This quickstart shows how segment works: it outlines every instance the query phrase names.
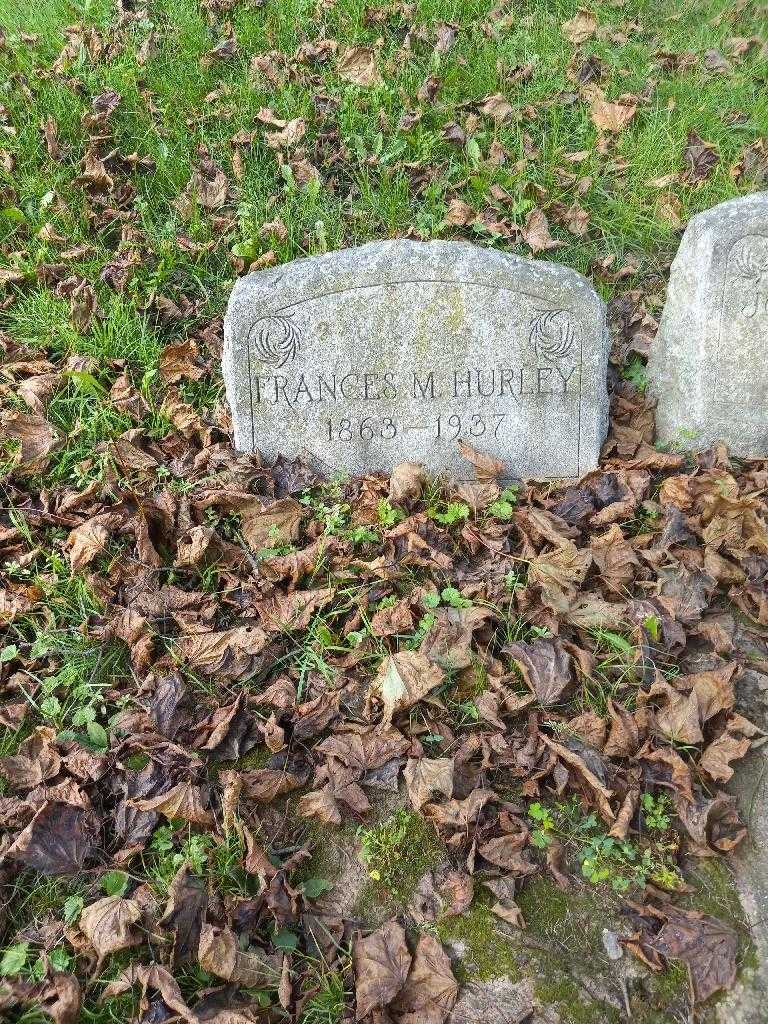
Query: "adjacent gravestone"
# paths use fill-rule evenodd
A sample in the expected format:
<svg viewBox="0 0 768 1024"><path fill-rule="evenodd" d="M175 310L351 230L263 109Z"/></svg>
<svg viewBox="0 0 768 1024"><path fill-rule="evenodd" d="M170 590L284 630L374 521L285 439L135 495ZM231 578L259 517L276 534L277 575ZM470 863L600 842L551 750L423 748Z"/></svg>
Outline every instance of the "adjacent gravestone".
<svg viewBox="0 0 768 1024"><path fill-rule="evenodd" d="M649 363L650 386L657 399L657 440L687 448L703 448L720 439L726 442L734 454L749 457L768 454L768 192L721 203L691 219L672 267L667 301Z"/></svg>
<svg viewBox="0 0 768 1024"><path fill-rule="evenodd" d="M265 457L302 455L332 471L388 471L403 460L422 462L431 470L467 477L467 466L458 453L459 438L503 460L508 477L574 478L595 467L607 425L606 371L608 347L604 305L592 286L576 272L553 264L523 259L465 243L392 240L309 258L247 276L236 283L227 311L223 368L238 450L261 452Z"/></svg>

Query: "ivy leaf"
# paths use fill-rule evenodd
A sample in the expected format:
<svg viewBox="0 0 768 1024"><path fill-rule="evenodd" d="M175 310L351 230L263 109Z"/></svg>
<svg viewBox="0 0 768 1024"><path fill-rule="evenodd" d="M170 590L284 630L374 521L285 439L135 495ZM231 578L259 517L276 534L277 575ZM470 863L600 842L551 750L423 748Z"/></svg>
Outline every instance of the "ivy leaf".
<svg viewBox="0 0 768 1024"><path fill-rule="evenodd" d="M6 948L3 952L2 959L0 959L0 976L17 975L22 971L27 961L29 948L29 942L22 942Z"/></svg>
<svg viewBox="0 0 768 1024"><path fill-rule="evenodd" d="M12 660L18 655L19 651L18 647L14 643L5 647L0 650L0 664L8 662Z"/></svg>
<svg viewBox="0 0 768 1024"><path fill-rule="evenodd" d="M108 896L123 896L126 890L129 882L129 877L126 872L118 870L109 870L101 877L100 882L102 888Z"/></svg>
<svg viewBox="0 0 768 1024"><path fill-rule="evenodd" d="M302 885L304 896L310 899L317 899L323 893L331 890L332 884L324 878L317 877L308 879Z"/></svg>

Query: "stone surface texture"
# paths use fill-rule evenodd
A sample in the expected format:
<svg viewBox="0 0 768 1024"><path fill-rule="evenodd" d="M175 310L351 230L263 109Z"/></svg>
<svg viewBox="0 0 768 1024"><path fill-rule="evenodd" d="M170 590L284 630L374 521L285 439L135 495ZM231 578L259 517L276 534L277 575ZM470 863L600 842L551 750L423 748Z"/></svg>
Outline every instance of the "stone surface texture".
<svg viewBox="0 0 768 1024"><path fill-rule="evenodd" d="M592 286L575 271L550 263L529 260L462 242L390 240L305 259L246 276L235 284L226 315L223 369L238 450L259 450L265 458L302 456L329 472L389 471L401 461L422 461L431 472L448 471L458 478L472 475L457 448L460 439L503 460L507 477L573 478L595 467L608 424L606 376L608 346L604 304Z"/></svg>
<svg viewBox="0 0 768 1024"><path fill-rule="evenodd" d="M749 830L747 840L738 848L732 864L736 885L755 947L756 963L741 973L737 985L718 1002L716 1016L718 1024L764 1024L768 1015L765 1004L768 993L768 744L758 742L743 760L735 765L735 775L725 788L738 797L742 817ZM748 718L768 735L768 674L744 667L739 678L740 701ZM752 641L751 650L765 662L768 658L768 636L758 646Z"/></svg>
<svg viewBox="0 0 768 1024"><path fill-rule="evenodd" d="M672 268L666 305L648 365L652 391L658 399L657 440L687 449L703 449L719 439L725 441L736 456L755 457L768 454L768 191L725 202L690 219Z"/></svg>

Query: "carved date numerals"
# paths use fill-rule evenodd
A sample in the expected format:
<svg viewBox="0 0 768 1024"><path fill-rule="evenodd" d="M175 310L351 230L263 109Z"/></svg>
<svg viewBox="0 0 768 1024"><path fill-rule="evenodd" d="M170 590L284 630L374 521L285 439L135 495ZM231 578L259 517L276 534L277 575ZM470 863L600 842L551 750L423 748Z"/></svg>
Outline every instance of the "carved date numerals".
<svg viewBox="0 0 768 1024"><path fill-rule="evenodd" d="M327 435L328 441L350 441L354 440L371 441L375 439L392 440L397 434L397 427L394 421L388 417L378 419L371 417L364 417L358 420L343 418L336 420L330 419L326 420Z"/></svg>
<svg viewBox="0 0 768 1024"><path fill-rule="evenodd" d="M462 416L455 414L446 417L438 416L436 422L436 429L435 438L438 442L443 440L456 441L460 436L468 434L473 437L481 437L486 434L494 439L498 438L499 431L506 417L504 413L482 415L478 414L466 414Z"/></svg>

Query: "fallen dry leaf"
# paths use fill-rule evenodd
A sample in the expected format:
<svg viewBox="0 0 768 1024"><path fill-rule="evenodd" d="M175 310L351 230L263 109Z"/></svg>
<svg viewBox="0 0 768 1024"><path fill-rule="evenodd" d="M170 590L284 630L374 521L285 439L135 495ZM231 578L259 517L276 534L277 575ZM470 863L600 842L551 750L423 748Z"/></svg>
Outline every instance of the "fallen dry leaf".
<svg viewBox="0 0 768 1024"><path fill-rule="evenodd" d="M593 37L596 32L598 25L598 21L595 15L591 12L582 8L577 11L575 16L562 24L561 27L563 34L569 41L575 44L580 44Z"/></svg>
<svg viewBox="0 0 768 1024"><path fill-rule="evenodd" d="M179 657L193 668L206 674L228 679L236 680L252 673L258 657L264 649L268 641L267 634L257 626L240 626L223 632L211 633L189 634L178 638L176 647Z"/></svg>
<svg viewBox="0 0 768 1024"><path fill-rule="evenodd" d="M365 938L358 936L353 943L352 958L355 980L356 1020L362 1020L375 1010L383 1009L389 1006L404 986L412 963L412 958L408 950L403 929L395 920L386 923Z"/></svg>
<svg viewBox="0 0 768 1024"><path fill-rule="evenodd" d="M340 55L337 67L339 76L345 80L361 86L368 86L384 84L376 65L376 53L372 47L362 46L353 46L345 49Z"/></svg>
<svg viewBox="0 0 768 1024"><path fill-rule="evenodd" d="M619 132L634 118L638 107L637 98L629 95L620 97L618 101L608 101L601 97L594 98L590 108L590 116L599 130L615 133Z"/></svg>
<svg viewBox="0 0 768 1024"><path fill-rule="evenodd" d="M0 441L10 442L10 452L19 473L34 474L43 472L48 463L50 456L61 443L61 438L57 430L42 416L36 413L13 412L4 413L0 422Z"/></svg>
<svg viewBox="0 0 768 1024"><path fill-rule="evenodd" d="M496 123L502 123L509 120L514 108L502 94L495 94L485 98L480 107L481 112L487 116L491 117Z"/></svg>
<svg viewBox="0 0 768 1024"><path fill-rule="evenodd" d="M566 245L564 241L555 239L550 235L549 224L546 216L542 210L537 207L529 212L524 226L521 233L524 240L534 254L545 251L550 251Z"/></svg>
<svg viewBox="0 0 768 1024"><path fill-rule="evenodd" d="M142 936L139 930L133 928L142 916L140 907L132 899L125 899L119 896L108 896L93 903L82 911L78 924L98 956L97 972L105 957L112 953L142 943Z"/></svg>
<svg viewBox="0 0 768 1024"><path fill-rule="evenodd" d="M97 836L97 821L93 812L81 806L51 800L44 803L30 823L4 852L1 859L12 859L46 875L63 875L74 874L82 869L87 859L93 852Z"/></svg>
<svg viewBox="0 0 768 1024"><path fill-rule="evenodd" d="M454 763L451 758L421 758L409 760L404 770L403 775L411 805L418 811L430 798L437 794L441 794L448 798L452 797L453 789L453 781Z"/></svg>
<svg viewBox="0 0 768 1024"><path fill-rule="evenodd" d="M238 946L237 938L230 928L219 928L205 923L201 932L198 955L199 963L204 970L218 977L245 988L273 987L278 985L281 974L281 962L276 955L262 955L241 951Z"/></svg>
<svg viewBox="0 0 768 1024"><path fill-rule="evenodd" d="M692 912L671 911L669 920L663 927L654 942L654 948L667 957L682 960L687 966L694 1004L702 1003L715 993L733 986L736 976L736 958L738 950L738 937L735 931L723 922L713 917Z"/></svg>
<svg viewBox="0 0 768 1024"><path fill-rule="evenodd" d="M538 639L528 644L512 644L506 650L517 665L524 680L541 705L546 706L557 703L570 691L575 682L572 670L570 657L559 640Z"/></svg>
<svg viewBox="0 0 768 1024"><path fill-rule="evenodd" d="M157 811L162 814L168 819L178 819L202 826L213 826L214 818L211 812L205 809L202 789L190 782L182 782L161 795L143 800L136 800L133 804L138 811Z"/></svg>
<svg viewBox="0 0 768 1024"><path fill-rule="evenodd" d="M706 180L712 174L720 159L716 146L712 143L705 142L696 132L690 131L688 136L683 156L683 160L685 167L685 176L690 181L696 183Z"/></svg>
<svg viewBox="0 0 768 1024"><path fill-rule="evenodd" d="M175 967L196 961L201 933L209 896L206 881L193 873L190 863L185 861L174 876L168 891L168 900L163 915L158 922L158 926L172 935L171 962Z"/></svg>
<svg viewBox="0 0 768 1024"><path fill-rule="evenodd" d="M442 683L444 676L440 668L419 652L402 651L384 659L372 684L372 689L380 698L383 704L383 719L385 723L391 722L395 714L411 707Z"/></svg>
<svg viewBox="0 0 768 1024"><path fill-rule="evenodd" d="M420 933L409 972L402 988L390 1006L390 1013L396 1024L444 1024L457 1000L458 986L452 970L450 959L437 939L426 933Z"/></svg>

